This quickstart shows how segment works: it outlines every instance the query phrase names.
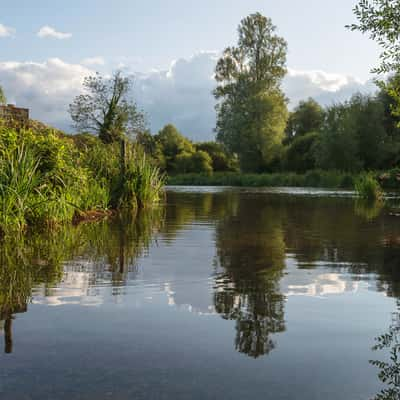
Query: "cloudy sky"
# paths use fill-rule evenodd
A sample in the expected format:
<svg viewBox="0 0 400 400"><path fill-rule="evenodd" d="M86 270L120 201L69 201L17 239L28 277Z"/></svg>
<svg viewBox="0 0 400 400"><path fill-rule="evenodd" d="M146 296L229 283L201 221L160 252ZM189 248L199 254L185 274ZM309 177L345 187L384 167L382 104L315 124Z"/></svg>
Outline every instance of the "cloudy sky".
<svg viewBox="0 0 400 400"><path fill-rule="evenodd" d="M356 91L370 92L374 90L369 71L377 62L379 52L377 46L365 36L344 29L344 25L353 22L352 8L356 0L278 0L145 0L71 0L67 1L41 0L20 0L16 2L1 2L0 25L0 85L4 87L9 101L31 109L31 116L72 132L71 123L66 110L73 97L80 92L83 77L96 71L107 74L118 68L135 75L135 97L148 116L150 128L154 132L169 121L175 124L187 135L197 140L212 138L215 119L214 102L211 91L215 85L213 71L218 56L225 47L235 44L237 25L244 16L256 11L271 17L281 35L285 37L289 44L288 65L289 70L284 82L284 89L293 106L301 99L311 96L324 104L346 99Z"/></svg>

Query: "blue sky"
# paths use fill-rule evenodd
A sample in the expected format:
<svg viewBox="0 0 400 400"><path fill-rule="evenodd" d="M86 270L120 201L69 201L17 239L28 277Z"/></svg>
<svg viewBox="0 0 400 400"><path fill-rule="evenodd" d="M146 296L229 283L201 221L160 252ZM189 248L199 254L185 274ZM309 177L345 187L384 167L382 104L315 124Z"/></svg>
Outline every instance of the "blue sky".
<svg viewBox="0 0 400 400"><path fill-rule="evenodd" d="M17 2L1 2L0 23L11 35L0 34L0 84L5 87L11 100L31 107L34 114L60 126L66 127L65 104L55 111L54 104L63 97L77 92L79 77L93 70L108 72L120 67L139 75L138 101L145 107L157 103L157 107L163 107L158 97L173 94L165 92L165 82L176 63L183 62L179 71L186 74L174 80L174 90L179 79L180 85L174 95L182 94L183 79L188 80L185 96L200 90L208 108L204 113L211 119L212 98L209 93L213 83L205 79L211 73L217 54L227 46L235 43L237 25L244 16L257 10L271 18L289 44L288 67L292 72L287 81L288 95L294 101L313 94L323 102L335 100L334 92L339 100L352 89L359 90L371 76L369 71L377 62L379 52L377 46L365 36L346 30L344 25L353 21L352 7L356 2L352 0L305 0L301 1L289 0L205 0L201 1L159 0L136 1L132 0L73 0L67 1L21 0ZM196 129L192 124L199 124L201 108L193 120L194 110L185 109L184 116L178 117L168 103L160 116L149 115L154 129L174 119L193 136ZM53 104L32 104L40 87L50 83L47 92L49 99L57 92ZM200 124L198 130L209 136L213 120ZM154 98L149 98L149 86L153 91ZM31 86L25 94L23 84ZM176 112L181 111L182 105L178 103ZM196 108L202 105L194 102ZM203 54L208 54L208 62ZM40 38L37 33L42 29ZM317 70L321 75L315 76Z"/></svg>

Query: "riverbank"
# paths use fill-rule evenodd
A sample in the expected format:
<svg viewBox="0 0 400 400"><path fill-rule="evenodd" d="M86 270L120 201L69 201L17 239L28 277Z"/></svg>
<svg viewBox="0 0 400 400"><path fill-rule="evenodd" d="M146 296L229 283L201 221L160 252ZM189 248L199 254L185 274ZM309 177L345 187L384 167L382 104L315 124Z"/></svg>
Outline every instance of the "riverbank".
<svg viewBox="0 0 400 400"><path fill-rule="evenodd" d="M81 221L97 220L112 214L112 211L123 209L138 209L152 206L160 201L163 195L164 178L157 168L149 163L142 148L124 138L124 141L105 144L97 137L91 134L69 135L38 123L31 124L23 129L18 129L0 123L0 236L24 231L31 227L54 227L64 223L74 223Z"/></svg>
<svg viewBox="0 0 400 400"><path fill-rule="evenodd" d="M277 187L281 186L290 187L305 187L328 188L353 189L356 182L363 173L352 174L335 171L312 170L304 174L290 173L289 172L279 173L248 174L234 173L215 173L211 175L199 174L182 174L169 176L167 180L168 185L181 186L219 186L272 187ZM393 170L385 173L379 172L373 173L384 189L395 189L400 187L399 174L399 170Z"/></svg>

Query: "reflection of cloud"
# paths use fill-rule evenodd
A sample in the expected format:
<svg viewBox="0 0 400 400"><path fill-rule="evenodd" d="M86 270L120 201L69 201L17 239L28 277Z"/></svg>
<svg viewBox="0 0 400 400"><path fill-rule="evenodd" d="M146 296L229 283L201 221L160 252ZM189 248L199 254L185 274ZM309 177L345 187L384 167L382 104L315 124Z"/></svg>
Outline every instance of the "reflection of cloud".
<svg viewBox="0 0 400 400"><path fill-rule="evenodd" d="M304 296L319 297L342 294L348 292L356 292L359 288L359 283L346 274L340 273L332 272L332 268L348 268L354 264L335 262L337 263L327 262L316 262L312 263L312 267L308 264L297 263L297 261L289 257L286 263L286 273L280 283L282 293L288 296ZM304 269L306 265L311 268ZM304 268L299 268L301 266Z"/></svg>
<svg viewBox="0 0 400 400"><path fill-rule="evenodd" d="M295 284L288 285L285 295L289 296L294 295L300 295L316 297L319 296L324 296L337 294L341 294L347 292L353 292L357 291L358 287L358 282L348 281L344 280L339 274L331 273L329 274L322 274L317 276L311 283L302 285L293 285Z"/></svg>
<svg viewBox="0 0 400 400"><path fill-rule="evenodd" d="M65 272L61 283L57 285L57 287L49 289L42 287L36 289L33 299L33 304L44 304L50 306L71 305L94 306L104 303L102 297L95 293L91 293L91 282L93 277L91 272L77 272L71 271L69 272Z"/></svg>

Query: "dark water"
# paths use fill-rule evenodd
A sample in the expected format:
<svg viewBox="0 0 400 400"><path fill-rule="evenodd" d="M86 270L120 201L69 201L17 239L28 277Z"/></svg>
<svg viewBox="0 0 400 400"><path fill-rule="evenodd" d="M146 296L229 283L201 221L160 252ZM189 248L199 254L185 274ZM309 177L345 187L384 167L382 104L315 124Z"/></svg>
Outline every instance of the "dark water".
<svg viewBox="0 0 400 400"><path fill-rule="evenodd" d="M369 208L342 193L340 197L317 192L310 195L303 191L275 190L197 189L170 189L165 212L158 210L144 214L134 223L126 217L111 223L65 228L55 233L29 236L22 242L10 237L0 248L0 333L5 347L0 359L0 399L125 399L326 399L399 399L399 364L397 356L400 325L398 314L400 291L400 219L390 215L389 209ZM374 366L371 360L386 362Z"/></svg>

